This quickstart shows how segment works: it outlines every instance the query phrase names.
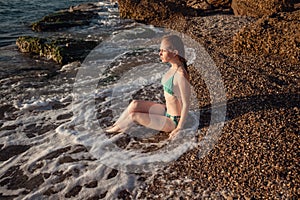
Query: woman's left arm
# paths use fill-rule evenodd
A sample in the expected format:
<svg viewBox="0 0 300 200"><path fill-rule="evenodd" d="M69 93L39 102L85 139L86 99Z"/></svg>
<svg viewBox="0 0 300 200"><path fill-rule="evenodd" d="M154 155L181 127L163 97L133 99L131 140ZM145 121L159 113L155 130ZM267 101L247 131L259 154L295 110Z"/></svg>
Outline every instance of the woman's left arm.
<svg viewBox="0 0 300 200"><path fill-rule="evenodd" d="M171 132L170 137L172 138L176 136L179 131L179 130L183 129L184 125L185 122L188 115L189 105L190 107L190 101L191 91L190 84L186 77L183 75L179 75L177 80L178 80L177 84L178 82L179 94L176 96L179 96L181 99L182 103L181 112L181 116L178 124L176 128Z"/></svg>

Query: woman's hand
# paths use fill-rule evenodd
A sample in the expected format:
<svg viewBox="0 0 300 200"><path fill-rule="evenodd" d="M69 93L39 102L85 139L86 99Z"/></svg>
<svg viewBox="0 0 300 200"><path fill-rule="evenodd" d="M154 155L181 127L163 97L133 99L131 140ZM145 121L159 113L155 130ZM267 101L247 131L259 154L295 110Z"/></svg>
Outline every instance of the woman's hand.
<svg viewBox="0 0 300 200"><path fill-rule="evenodd" d="M181 129L180 128L176 128L170 133L169 138L170 139L174 139L177 135Z"/></svg>

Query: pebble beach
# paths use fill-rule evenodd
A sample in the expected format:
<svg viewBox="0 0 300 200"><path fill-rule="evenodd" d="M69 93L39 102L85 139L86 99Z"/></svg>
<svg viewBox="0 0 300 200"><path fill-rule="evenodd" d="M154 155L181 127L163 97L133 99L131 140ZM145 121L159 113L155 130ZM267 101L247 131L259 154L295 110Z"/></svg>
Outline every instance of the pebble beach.
<svg viewBox="0 0 300 200"><path fill-rule="evenodd" d="M233 43L233 36L243 27L253 22L253 18L222 15L196 18L190 21L186 31L199 39L210 52L221 72L226 87L227 103L226 121L221 134L211 152L205 158L198 158L202 148L192 150L184 155L161 172L147 181L142 192L142 197L158 199L165 197L172 199L296 199L299 194L299 99L299 64L288 64L261 56L245 56L236 54L231 51ZM210 102L209 93L202 80L197 76L191 78L194 86L199 90L198 95L200 107L207 108ZM210 120L210 111L204 111L200 118L200 127L199 142L206 135Z"/></svg>

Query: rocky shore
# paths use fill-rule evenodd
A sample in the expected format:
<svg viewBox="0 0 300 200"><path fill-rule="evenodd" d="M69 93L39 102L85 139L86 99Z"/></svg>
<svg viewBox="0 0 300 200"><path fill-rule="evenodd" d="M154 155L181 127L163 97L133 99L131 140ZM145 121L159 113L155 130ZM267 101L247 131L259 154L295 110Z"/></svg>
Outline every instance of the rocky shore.
<svg viewBox="0 0 300 200"><path fill-rule="evenodd" d="M226 100L227 108L225 126L213 149L204 157L198 153L207 146L196 148L186 153L156 174L138 174L140 186L131 190L117 190L119 199L262 199L297 199L300 195L299 163L300 159L299 129L300 121L299 99L300 77L300 32L299 11L297 1L273 0L262 3L252 0L165 0L125 0L119 2L120 17L133 19L139 22L172 29L185 33L204 46L220 70L226 90ZM25 188L22 195L29 194L33 188L41 186L45 182L50 182L51 186L42 194L49 197L67 191L64 198L76 198L80 192L94 189L95 195L89 199L104 199L108 191L102 190L102 182L114 180L118 183L121 172L112 169L100 179L95 160L84 146L76 145L59 149L36 159L24 172L19 164L9 168L0 176L0 186L7 186L7 189L18 190ZM197 93L201 115L198 138L199 143L206 135L210 125L211 109L211 101L208 89L200 74L190 66L191 82ZM70 8L65 15L71 22L58 22L63 26L57 26L47 17L32 26L36 31L55 30L65 27L85 25L93 17L94 6ZM36 38L27 37L18 39L18 45L21 51L32 53L47 57L55 52L57 47L67 47L70 41L65 38L62 43ZM28 150L32 146L13 146L5 147L0 143L0 161L5 161ZM62 183L77 179L82 171L93 171L87 183L83 181L65 190ZM61 166L67 162L75 165L71 168L50 172L46 169L49 163L54 166ZM77 57L70 61L59 57L55 61L62 64L81 59ZM9 108L1 107L0 117L4 118ZM58 114L56 122L73 116ZM31 132L40 127L36 124L25 129ZM7 199L17 197L18 193L8 196L0 196ZM33 40L39 48L32 47L28 41ZM1 130L13 130L17 127L1 127ZM59 143L59 138L53 138L53 144ZM82 50L84 44L73 47ZM54 127L43 127L47 132ZM82 11L83 16L77 15L78 10ZM68 15L76 12L74 19ZM47 50L51 43L57 44ZM83 48L87 53L90 48ZM43 41L42 45L36 41ZM51 16L57 18L56 14Z"/></svg>
<svg viewBox="0 0 300 200"><path fill-rule="evenodd" d="M276 0L264 2L236 0L230 1L208 1L194 0L171 1L147 0L135 1L128 0L119 2L121 17L131 18L144 23L171 28L189 35L206 48L219 68L226 88L227 98L227 119L221 135L213 150L205 157L199 157L199 149L195 149L187 153L153 177L146 179L140 197L145 199L296 199L300 196L299 161L299 125L300 47L300 26L299 19L300 13L295 2ZM198 94L200 109L210 108L209 93L200 75L190 78ZM205 112L200 124L199 142L206 135L210 119L210 112Z"/></svg>

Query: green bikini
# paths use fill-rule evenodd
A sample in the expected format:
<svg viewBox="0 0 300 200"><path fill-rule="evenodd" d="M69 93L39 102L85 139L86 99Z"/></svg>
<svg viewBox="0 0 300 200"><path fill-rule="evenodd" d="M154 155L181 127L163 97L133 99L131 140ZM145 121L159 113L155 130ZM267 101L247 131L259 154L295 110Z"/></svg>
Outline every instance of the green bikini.
<svg viewBox="0 0 300 200"><path fill-rule="evenodd" d="M177 70L176 70L174 74L164 83L162 83L163 86L163 90L173 96L174 96L173 86L173 82L175 74ZM165 116L169 118L174 122L175 126L176 128L178 124L180 119L180 116L173 116L169 114L166 112L165 111Z"/></svg>

